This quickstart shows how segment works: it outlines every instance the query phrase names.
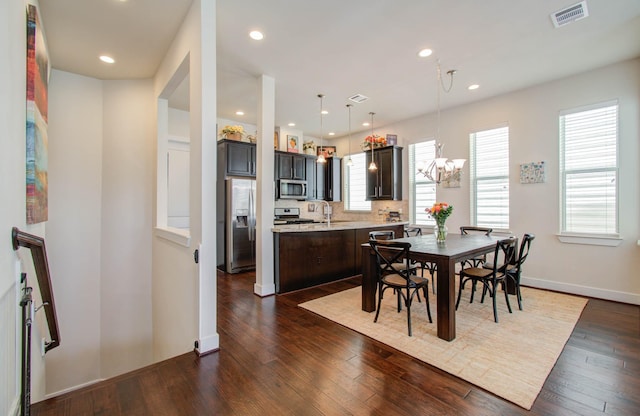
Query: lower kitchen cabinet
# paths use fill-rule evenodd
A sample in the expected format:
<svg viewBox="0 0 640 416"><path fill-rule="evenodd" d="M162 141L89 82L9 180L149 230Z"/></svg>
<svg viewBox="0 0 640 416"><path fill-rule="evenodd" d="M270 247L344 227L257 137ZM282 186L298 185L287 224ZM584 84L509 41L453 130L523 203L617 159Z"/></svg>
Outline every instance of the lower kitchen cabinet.
<svg viewBox="0 0 640 416"><path fill-rule="evenodd" d="M276 289L276 293L284 293L314 286L361 274L362 266L361 244L368 242L368 235L370 231L393 230L398 238L403 236L404 225L382 225L378 226L354 229L280 233L274 233Z"/></svg>

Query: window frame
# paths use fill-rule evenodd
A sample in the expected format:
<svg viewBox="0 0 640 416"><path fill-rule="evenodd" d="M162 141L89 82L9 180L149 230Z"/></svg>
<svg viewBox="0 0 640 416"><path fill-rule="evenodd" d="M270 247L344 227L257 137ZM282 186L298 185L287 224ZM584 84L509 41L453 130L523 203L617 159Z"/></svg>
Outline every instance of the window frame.
<svg viewBox="0 0 640 416"><path fill-rule="evenodd" d="M354 166L347 166L346 161L350 156L353 162L354 157L362 157L363 161L362 163L363 175L363 180L366 175L366 155L362 152L348 154L342 159L343 169L343 174L344 182L343 180L344 210L345 212L366 213L370 213L372 210L372 202L366 200L366 182L363 183L362 193L365 198L362 202L363 205L369 204L369 209L353 209L351 206L351 196L350 192L352 183L350 176L350 170L357 167L354 160Z"/></svg>
<svg viewBox="0 0 640 416"><path fill-rule="evenodd" d="M619 179L620 163L620 106L618 100L611 100L590 105L577 107L560 111L558 117L559 191L559 231L557 236L560 241L566 243L608 246L618 246L622 241L620 234L620 218L619 214L620 206ZM563 126L563 117L599 109L603 110L615 106L615 167L595 167L566 170L565 166L566 156L565 147L566 141ZM567 231L567 220L567 175L597 173L599 172L613 172L615 176L615 232L601 233L589 231Z"/></svg>
<svg viewBox="0 0 640 416"><path fill-rule="evenodd" d="M493 228L494 232L510 232L510 207L510 181L511 177L510 160L510 127L506 122L492 127L475 130L469 134L470 156L469 170L470 184L470 221L473 226L485 226ZM477 152L477 134L501 129L506 129L506 150L507 154L506 167L507 171L506 175L495 175L478 177L477 170L478 165ZM507 191L507 206L506 227L486 223L478 224L478 183L479 181L500 180L505 180Z"/></svg>
<svg viewBox="0 0 640 416"><path fill-rule="evenodd" d="M430 208L437 200L437 184L418 172L418 166L424 163L425 168L435 159L436 151L436 140L431 137L409 145L409 193L410 197L409 210L409 220L411 224L422 226L435 226L435 221L427 216L425 221L418 221L418 208ZM419 185L433 186L433 203L423 207L417 207L417 190ZM422 145L429 146L431 143L433 147L432 151L427 151L428 154L432 154L432 158L422 161L416 160L416 156L415 147Z"/></svg>

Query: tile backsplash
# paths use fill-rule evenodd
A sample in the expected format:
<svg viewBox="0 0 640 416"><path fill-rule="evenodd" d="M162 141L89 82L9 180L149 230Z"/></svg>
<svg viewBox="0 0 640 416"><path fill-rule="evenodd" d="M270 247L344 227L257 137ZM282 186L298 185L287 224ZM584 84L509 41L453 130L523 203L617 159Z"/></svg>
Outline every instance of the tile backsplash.
<svg viewBox="0 0 640 416"><path fill-rule="evenodd" d="M408 212L408 201L372 201L372 212L344 211L344 202L328 202L332 209L332 214L331 218L337 220L360 221L385 222L388 216L389 211L399 211L401 221L408 221L409 217ZM314 201L275 200L275 208L295 207L299 208L301 217L320 221L325 217L323 216L325 202Z"/></svg>

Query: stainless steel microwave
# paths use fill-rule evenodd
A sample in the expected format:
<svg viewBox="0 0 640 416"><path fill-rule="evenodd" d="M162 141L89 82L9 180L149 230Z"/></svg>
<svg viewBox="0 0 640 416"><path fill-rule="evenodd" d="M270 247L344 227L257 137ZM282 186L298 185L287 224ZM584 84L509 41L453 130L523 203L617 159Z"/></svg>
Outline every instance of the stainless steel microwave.
<svg viewBox="0 0 640 416"><path fill-rule="evenodd" d="M278 199L290 199L303 200L307 199L307 182L302 180L279 179L278 184Z"/></svg>

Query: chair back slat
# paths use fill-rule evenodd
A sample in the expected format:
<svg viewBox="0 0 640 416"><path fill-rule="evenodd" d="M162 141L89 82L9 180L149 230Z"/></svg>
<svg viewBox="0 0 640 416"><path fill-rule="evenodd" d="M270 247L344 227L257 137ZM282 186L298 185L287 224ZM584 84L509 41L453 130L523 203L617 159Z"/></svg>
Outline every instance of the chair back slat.
<svg viewBox="0 0 640 416"><path fill-rule="evenodd" d="M484 233L485 235L490 236L493 231L493 229L488 227L466 226L461 226L460 229L462 235L473 233Z"/></svg>
<svg viewBox="0 0 640 416"><path fill-rule="evenodd" d="M392 274L397 274L404 277L408 282L411 271L409 257L410 243L404 242L381 240L371 240L369 243L376 255L377 268L379 278L385 275Z"/></svg>
<svg viewBox="0 0 640 416"><path fill-rule="evenodd" d="M395 234L393 230L387 230L383 231L373 231L369 232L369 240L391 240L395 238Z"/></svg>

